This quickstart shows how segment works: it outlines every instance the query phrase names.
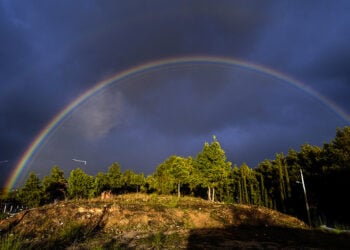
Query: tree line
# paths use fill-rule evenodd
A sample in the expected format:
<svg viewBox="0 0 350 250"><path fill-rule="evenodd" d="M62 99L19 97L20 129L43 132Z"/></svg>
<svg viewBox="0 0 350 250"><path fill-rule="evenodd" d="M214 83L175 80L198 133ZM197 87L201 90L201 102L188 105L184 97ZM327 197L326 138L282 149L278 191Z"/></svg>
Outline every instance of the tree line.
<svg viewBox="0 0 350 250"><path fill-rule="evenodd" d="M58 166L53 167L50 174L41 180L34 173L30 174L23 187L16 192L10 193L7 199L11 199L31 207L37 206L53 202L57 200L88 198L98 197L104 191L110 191L114 194L137 192L165 194L173 194L179 196L188 195L205 198L211 201L217 201L229 203L236 203L268 207L296 216L306 221L307 216L304 195L301 183L300 170L303 171L313 225L325 224L333 226L335 224L350 225L349 207L347 199L347 193L350 189L350 127L337 128L335 138L321 147L307 144L301 145L299 152L291 148L286 155L282 153L276 153L274 159L266 159L253 168L244 163L239 166L228 161L225 153L215 135L211 143L206 142L200 152L195 157L189 156L187 157L172 155L159 164L153 174L146 176L142 173L136 173L131 170L121 171L121 166L116 162L111 165L106 172L100 172L95 176L89 175L79 168L72 170L67 178Z"/></svg>

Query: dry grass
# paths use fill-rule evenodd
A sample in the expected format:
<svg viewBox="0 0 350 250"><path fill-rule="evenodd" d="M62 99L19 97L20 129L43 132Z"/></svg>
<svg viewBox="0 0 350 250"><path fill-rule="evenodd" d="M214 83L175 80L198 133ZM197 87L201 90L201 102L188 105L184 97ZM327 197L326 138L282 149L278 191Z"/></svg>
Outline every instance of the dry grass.
<svg viewBox="0 0 350 250"><path fill-rule="evenodd" d="M17 214L15 217L6 219L0 221L0 227L3 241L8 239L9 235L20 238L23 249L92 249L123 249L127 248L148 249L169 249L202 248L204 243L208 247L222 244L230 246L239 246L249 239L242 236L236 238L232 236L232 231L238 236L240 231L244 232L246 227L250 228L250 232L255 232L260 235L257 239L258 245L260 241L269 242L273 245L280 244L281 236L275 239L268 232L277 227L279 231L287 231L300 236L309 231L303 222L293 217L265 208L240 205L230 205L218 203L213 203L198 198L165 196L138 194L127 194L113 197L108 200L96 199L60 202ZM265 230L268 237L263 239ZM284 240L289 237L285 235ZM293 242L296 241L292 236Z"/></svg>

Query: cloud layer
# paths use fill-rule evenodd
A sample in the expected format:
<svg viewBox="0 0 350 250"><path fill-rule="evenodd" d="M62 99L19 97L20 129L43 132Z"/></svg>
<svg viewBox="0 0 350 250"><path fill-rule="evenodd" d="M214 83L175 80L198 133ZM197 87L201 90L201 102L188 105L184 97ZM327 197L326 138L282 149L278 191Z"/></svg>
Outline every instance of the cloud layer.
<svg viewBox="0 0 350 250"><path fill-rule="evenodd" d="M81 94L98 82L116 73L147 62L171 57L197 55L222 56L253 62L280 71L305 83L336 103L346 111L350 113L349 52L350 33L348 28L350 3L346 1L318 1L317 3L280 1L181 1L169 2L159 1L135 2L89 1L60 1L56 3L37 2L2 1L0 5L0 132L0 161L9 160L0 165L1 176L0 180L3 184L26 148L47 123L61 110ZM336 127L348 124L317 101L285 83L279 83L269 77L235 68L228 70L209 66L205 67L180 68L174 71L159 71L119 85L99 96L95 96L68 119L64 125L39 153L28 170L45 173L55 161L68 173L73 166L69 159L77 157L90 158L91 165L87 167L90 172L102 171L114 160L119 161L127 168L133 168L138 171L152 172L157 164L171 153L194 154L200 150L204 141L211 139L212 134L216 134L232 160L237 162L246 161L252 165L278 151L285 151L290 146L296 147L305 142L320 145L334 136Z"/></svg>

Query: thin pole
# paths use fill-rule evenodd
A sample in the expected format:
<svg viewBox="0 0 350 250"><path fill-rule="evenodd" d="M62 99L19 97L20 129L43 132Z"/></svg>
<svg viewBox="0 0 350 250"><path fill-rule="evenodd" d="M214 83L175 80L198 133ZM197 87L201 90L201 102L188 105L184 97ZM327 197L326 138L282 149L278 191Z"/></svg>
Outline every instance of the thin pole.
<svg viewBox="0 0 350 250"><path fill-rule="evenodd" d="M311 227L311 218L309 208L307 197L306 189L303 176L302 170L300 169L301 178L304 194L306 207L308 219L310 229Z"/></svg>

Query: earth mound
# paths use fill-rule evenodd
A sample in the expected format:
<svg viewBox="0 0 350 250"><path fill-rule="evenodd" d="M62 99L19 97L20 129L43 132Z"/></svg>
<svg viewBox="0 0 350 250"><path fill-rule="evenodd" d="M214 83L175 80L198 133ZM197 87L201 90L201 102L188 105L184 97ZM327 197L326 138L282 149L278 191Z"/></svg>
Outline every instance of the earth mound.
<svg viewBox="0 0 350 250"><path fill-rule="evenodd" d="M215 203L198 198L150 195L142 194L126 194L103 199L64 201L25 211L0 221L1 245L18 246L18 249L179 249L218 249L247 248L251 249L308 248L316 249L331 248L350 248L350 234L332 233L309 229L305 223L295 218L267 208L246 205Z"/></svg>

